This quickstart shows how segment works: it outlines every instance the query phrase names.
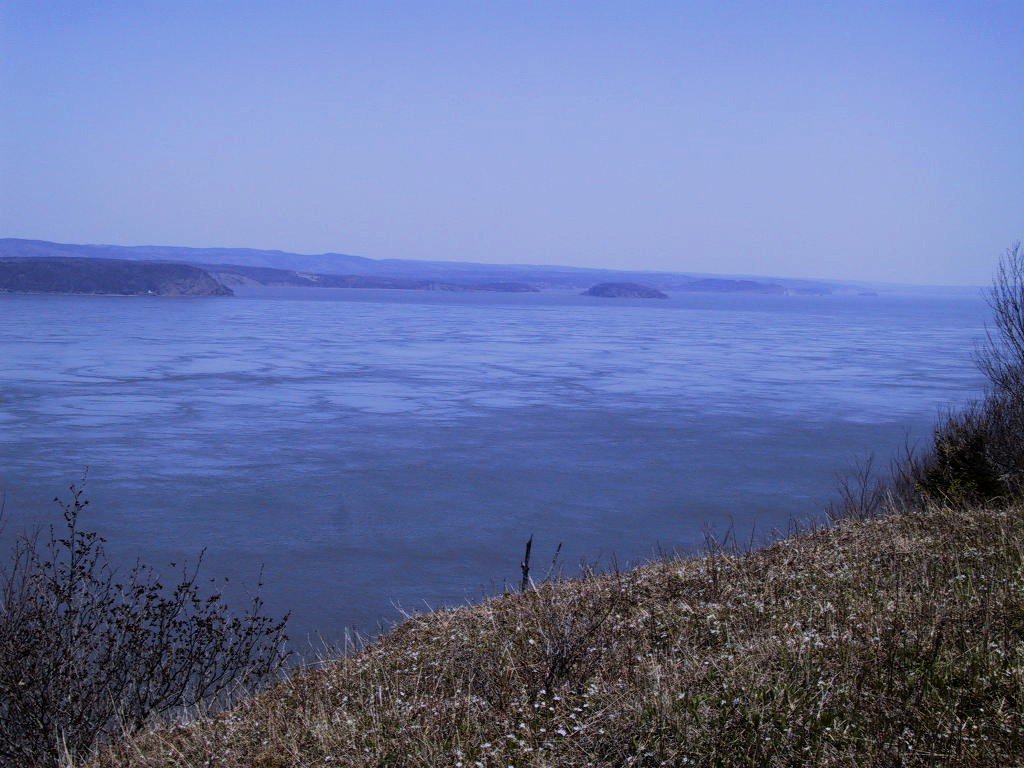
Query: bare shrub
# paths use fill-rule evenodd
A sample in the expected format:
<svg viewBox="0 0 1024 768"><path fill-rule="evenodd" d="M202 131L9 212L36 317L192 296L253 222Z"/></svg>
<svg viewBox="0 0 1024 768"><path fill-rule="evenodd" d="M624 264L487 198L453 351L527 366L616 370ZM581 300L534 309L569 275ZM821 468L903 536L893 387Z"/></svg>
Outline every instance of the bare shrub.
<svg viewBox="0 0 1024 768"><path fill-rule="evenodd" d="M936 434L946 442L936 445L936 454L960 470L959 481L968 483L970 489L983 499L1010 494L1019 495L1024 489L1024 249L1019 241L1007 249L999 264L987 298L993 316L985 341L976 354L976 362L988 380L989 389L984 400L955 420L948 420Z"/></svg>
<svg viewBox="0 0 1024 768"><path fill-rule="evenodd" d="M988 298L992 314L992 325L988 330L986 342L976 355L977 363L990 382L997 394L1007 395L1019 401L1024 400L1024 249L1019 241L1008 248L999 263Z"/></svg>
<svg viewBox="0 0 1024 768"><path fill-rule="evenodd" d="M533 589L524 611L528 633L537 636L541 653L540 663L535 666L527 687L531 702L544 693L549 693L564 685L579 689L590 677L606 652L608 639L604 631L608 621L622 606L623 592L613 580L607 590L579 590L559 589L553 584Z"/></svg>
<svg viewBox="0 0 1024 768"><path fill-rule="evenodd" d="M931 443L923 452L908 448L893 464L888 477L875 474L870 460L838 481L838 500L827 510L831 519L868 519L889 510L911 508L934 502L953 504L1002 503L1024 496L1024 249L1019 242L1010 247L999 262L988 298L993 317L984 342L974 356L989 385L984 397L961 410L943 415L935 428Z"/></svg>
<svg viewBox="0 0 1024 768"><path fill-rule="evenodd" d="M539 585L531 581L525 592L511 593L484 604L489 629L487 642L469 641L464 628L452 627L440 641L446 645L443 676L454 686L479 696L496 710L505 712L519 704L529 709L546 696L581 690L591 679L597 668L604 662L617 618L627 608L618 571L602 575L588 568L575 579L546 577ZM408 629L430 618L422 615L407 622ZM442 614L454 617L457 612Z"/></svg>
<svg viewBox="0 0 1024 768"><path fill-rule="evenodd" d="M204 595L196 567L177 569L176 583L167 588L153 569L140 564L120 576L106 557L101 536L80 527L87 504L79 487L71 486L71 501L56 500L63 512L63 531L43 539L22 535L15 543L9 567L0 575L0 748L0 765L52 766L86 756L112 736L135 732L153 718L180 708L226 704L240 687L257 685L273 675L285 659L285 620L266 617L258 593L242 615L232 615L216 590Z"/></svg>
<svg viewBox="0 0 1024 768"><path fill-rule="evenodd" d="M836 482L838 499L829 505L826 513L831 521L843 519L863 520L872 518L881 512L892 497L892 492L889 484L879 477L874 468L874 456L869 456L866 460L857 466L849 473L838 477Z"/></svg>

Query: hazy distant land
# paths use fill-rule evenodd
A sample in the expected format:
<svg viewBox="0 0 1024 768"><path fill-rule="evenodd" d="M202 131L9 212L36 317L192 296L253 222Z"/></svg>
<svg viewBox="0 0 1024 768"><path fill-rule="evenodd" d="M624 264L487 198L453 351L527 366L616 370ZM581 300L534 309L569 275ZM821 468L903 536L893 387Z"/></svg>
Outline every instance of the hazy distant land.
<svg viewBox="0 0 1024 768"><path fill-rule="evenodd" d="M665 272L652 272L535 265L505 265L450 261L380 260L338 253L304 255L274 250L68 244L12 238L0 239L0 292L88 293L229 296L233 289L261 286L393 289L437 291L532 292L551 289L585 291L601 285L635 285L661 293L741 293L795 295L864 294L875 285L783 278L740 278Z"/></svg>
<svg viewBox="0 0 1024 768"><path fill-rule="evenodd" d="M0 292L33 293L125 295L180 296L231 296L233 292L203 269L189 264L92 258L43 257L39 258L0 258Z"/></svg>

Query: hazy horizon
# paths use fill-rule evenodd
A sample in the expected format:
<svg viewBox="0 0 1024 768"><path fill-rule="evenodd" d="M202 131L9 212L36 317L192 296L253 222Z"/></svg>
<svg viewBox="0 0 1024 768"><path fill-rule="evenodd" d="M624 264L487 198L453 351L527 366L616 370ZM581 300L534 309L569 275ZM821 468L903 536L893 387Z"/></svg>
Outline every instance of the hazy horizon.
<svg viewBox="0 0 1024 768"><path fill-rule="evenodd" d="M310 254L337 252L373 258L544 265L947 285L985 285L1000 253L1024 233L1024 143L1019 139L1024 116L1024 6L976 3L957 8L866 5L650 4L471 5L307 3L207 4L9 3L0 22L0 74L7 110L0 136L0 235L61 242L271 249Z"/></svg>
<svg viewBox="0 0 1024 768"><path fill-rule="evenodd" d="M789 281L828 282L839 284L920 288L976 289L986 291L990 288L991 282L957 283L892 281L849 278L825 278L811 274L799 275L785 275L749 272L717 272L680 269L646 269L642 267L602 267L584 264L564 264L521 262L475 262L457 259L406 259L396 257L401 261L429 264L475 264L498 267L552 269L590 269L620 272L624 275L642 273L723 277L723 278L778 279ZM209 251L223 250L232 251L252 251L258 253L270 253L277 252L293 256L315 258L321 256L333 256L374 258L341 250L304 253L287 249L243 246L203 245L185 245L144 242L127 244L123 243L69 243L36 238L7 237L0 232L0 240L9 239L33 242L49 242L62 246L108 247L121 248L180 248L188 250ZM312 269L325 274L338 274L346 271L342 268L336 270ZM239 263L246 261L240 258Z"/></svg>

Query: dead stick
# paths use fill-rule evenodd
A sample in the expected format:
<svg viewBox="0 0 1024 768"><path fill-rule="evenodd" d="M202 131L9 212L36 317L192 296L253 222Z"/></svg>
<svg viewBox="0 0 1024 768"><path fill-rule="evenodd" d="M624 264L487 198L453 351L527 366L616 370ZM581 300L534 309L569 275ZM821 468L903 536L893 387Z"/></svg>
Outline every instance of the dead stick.
<svg viewBox="0 0 1024 768"><path fill-rule="evenodd" d="M521 563L522 578L521 585L521 591L525 592L529 584L530 559L533 539L532 533L526 544L524 557Z"/></svg>

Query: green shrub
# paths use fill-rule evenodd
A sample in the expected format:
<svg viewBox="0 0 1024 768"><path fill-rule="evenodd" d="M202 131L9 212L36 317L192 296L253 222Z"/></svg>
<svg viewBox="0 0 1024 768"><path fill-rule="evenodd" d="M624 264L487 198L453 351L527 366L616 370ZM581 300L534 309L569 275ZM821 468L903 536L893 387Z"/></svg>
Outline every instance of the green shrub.
<svg viewBox="0 0 1024 768"><path fill-rule="evenodd" d="M995 422L986 411L993 409L990 402L947 419L935 431L932 453L924 467L919 489L931 500L959 504L983 503L1007 497L1009 490L1000 473L996 457L1000 441L993 427Z"/></svg>

